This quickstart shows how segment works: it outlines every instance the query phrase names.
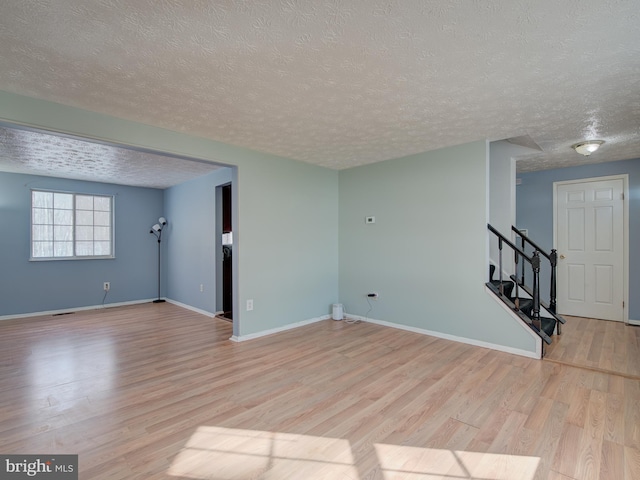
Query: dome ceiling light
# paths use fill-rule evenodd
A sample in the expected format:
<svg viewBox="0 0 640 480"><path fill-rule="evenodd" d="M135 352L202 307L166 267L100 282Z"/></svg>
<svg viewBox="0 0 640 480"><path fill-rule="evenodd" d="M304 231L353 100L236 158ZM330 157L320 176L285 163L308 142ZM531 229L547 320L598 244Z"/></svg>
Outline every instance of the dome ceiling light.
<svg viewBox="0 0 640 480"><path fill-rule="evenodd" d="M575 144L571 147L578 153L585 156L589 156L598 149L601 145L605 143L603 140L590 140L588 141L580 142Z"/></svg>

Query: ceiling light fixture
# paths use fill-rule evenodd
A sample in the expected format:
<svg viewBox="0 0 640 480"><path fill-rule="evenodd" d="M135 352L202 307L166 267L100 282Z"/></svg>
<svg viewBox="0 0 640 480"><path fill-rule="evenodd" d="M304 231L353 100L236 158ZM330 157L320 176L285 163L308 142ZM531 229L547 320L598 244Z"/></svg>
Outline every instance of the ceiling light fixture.
<svg viewBox="0 0 640 480"><path fill-rule="evenodd" d="M589 156L598 149L601 145L605 143L603 140L590 140L588 141L580 142L576 144L572 145L571 149L572 148L578 153L585 156Z"/></svg>

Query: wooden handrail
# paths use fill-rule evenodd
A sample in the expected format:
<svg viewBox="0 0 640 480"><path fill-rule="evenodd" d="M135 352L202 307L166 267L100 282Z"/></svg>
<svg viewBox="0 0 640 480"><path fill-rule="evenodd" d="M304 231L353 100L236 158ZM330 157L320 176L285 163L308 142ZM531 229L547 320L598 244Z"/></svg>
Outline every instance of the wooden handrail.
<svg viewBox="0 0 640 480"><path fill-rule="evenodd" d="M488 229L493 233L501 240L505 243L521 256L527 260L530 264L532 261L532 257L530 257L519 247L518 247L493 227L489 224L487 224Z"/></svg>
<svg viewBox="0 0 640 480"><path fill-rule="evenodd" d="M525 242L529 244L542 255L551 261L551 254L547 253L538 245L520 230L518 230L515 226L511 226L512 231L513 231L521 237Z"/></svg>

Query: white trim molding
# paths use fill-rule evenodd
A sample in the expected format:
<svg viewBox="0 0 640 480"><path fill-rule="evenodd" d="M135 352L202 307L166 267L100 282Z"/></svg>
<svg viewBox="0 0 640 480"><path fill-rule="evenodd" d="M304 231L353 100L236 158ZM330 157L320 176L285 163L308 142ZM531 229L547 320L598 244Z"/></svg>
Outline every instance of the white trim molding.
<svg viewBox="0 0 640 480"><path fill-rule="evenodd" d="M148 299L136 300L132 301L113 303L106 304L71 308L37 312L0 316L0 321L7 320L26 318L41 316L60 315L83 311L94 310L117 307L149 303L153 302L157 298L150 298Z"/></svg>
<svg viewBox="0 0 640 480"><path fill-rule="evenodd" d="M233 335L229 340L236 342L241 342L250 340L273 334L297 328L321 321L330 319L332 315L324 315L319 317L318 317L283 326L250 334L237 336Z"/></svg>
<svg viewBox="0 0 640 480"><path fill-rule="evenodd" d="M180 302L170 299L166 299L167 302L183 308L203 315L212 318L216 316L216 313L212 313Z"/></svg>
<svg viewBox="0 0 640 480"><path fill-rule="evenodd" d="M538 336L527 326L525 326L536 342L536 350L535 352L482 341L448 334L389 322L356 315L348 314L348 318L365 322L425 335L470 345L508 353L534 359L540 359L542 356L542 339ZM498 301L509 313L510 309L502 302ZM515 316L519 322L524 323L519 317ZM510 313L514 316L513 312Z"/></svg>

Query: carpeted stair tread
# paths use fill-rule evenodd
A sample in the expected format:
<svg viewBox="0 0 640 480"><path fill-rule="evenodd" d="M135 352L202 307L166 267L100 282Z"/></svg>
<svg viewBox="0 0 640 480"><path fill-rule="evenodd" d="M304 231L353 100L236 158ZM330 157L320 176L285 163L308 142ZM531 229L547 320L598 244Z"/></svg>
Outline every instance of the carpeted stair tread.
<svg viewBox="0 0 640 480"><path fill-rule="evenodd" d="M490 266L490 283L494 291L499 291L500 285L502 284L504 294L513 304L518 303L520 312L528 317L532 320L533 314L533 298L515 297L513 296L515 284L512 280L493 280L496 268L492 263ZM548 337L550 337L555 333L556 323L556 318L540 317L540 329ZM551 341L547 338L547 344Z"/></svg>
<svg viewBox="0 0 640 480"><path fill-rule="evenodd" d="M533 304L533 300L529 298L524 298L520 297L518 298L519 302L519 309L524 313L529 316L531 316L532 312ZM511 300L515 303L515 297Z"/></svg>
<svg viewBox="0 0 640 480"><path fill-rule="evenodd" d="M552 318L542 317L541 318L541 330L544 331L550 338L554 333L556 325L556 320Z"/></svg>
<svg viewBox="0 0 640 480"><path fill-rule="evenodd" d="M512 298L513 291L514 287L514 283L511 281L502 281L503 289L503 294L509 298ZM499 290L500 286L500 281L498 280L492 280L491 283L492 284Z"/></svg>
<svg viewBox="0 0 640 480"><path fill-rule="evenodd" d="M514 282L510 280L506 279L501 281L498 279L494 281L494 277L496 266L490 263L490 283L493 285L499 290L501 282L502 283L504 295L511 299L514 287Z"/></svg>

